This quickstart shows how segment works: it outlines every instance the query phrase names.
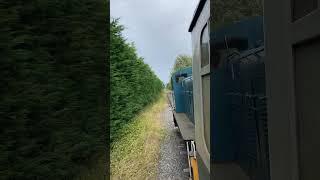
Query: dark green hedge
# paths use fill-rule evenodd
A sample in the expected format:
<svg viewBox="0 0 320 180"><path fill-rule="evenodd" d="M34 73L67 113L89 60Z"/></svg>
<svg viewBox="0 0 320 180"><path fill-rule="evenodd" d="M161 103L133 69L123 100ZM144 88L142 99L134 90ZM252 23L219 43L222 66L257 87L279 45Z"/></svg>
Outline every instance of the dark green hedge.
<svg viewBox="0 0 320 180"><path fill-rule="evenodd" d="M106 46L108 19L108 9L107 2L102 0L8 0L0 2L0 143L0 179L25 180L45 179L49 180L64 179L71 179L80 172L80 166L86 166L87 162L97 154L105 151L105 101L106 97L105 84L107 51Z"/></svg>
<svg viewBox="0 0 320 180"><path fill-rule="evenodd" d="M127 43L121 33L123 28L118 22L117 20L113 20L110 26L111 40L110 49L111 71L111 109L110 113L111 117L111 142L122 136L118 132L122 125L130 120L144 107L154 101L158 96L164 86L162 82L154 73L148 65L144 63L142 58L138 57L133 44Z"/></svg>

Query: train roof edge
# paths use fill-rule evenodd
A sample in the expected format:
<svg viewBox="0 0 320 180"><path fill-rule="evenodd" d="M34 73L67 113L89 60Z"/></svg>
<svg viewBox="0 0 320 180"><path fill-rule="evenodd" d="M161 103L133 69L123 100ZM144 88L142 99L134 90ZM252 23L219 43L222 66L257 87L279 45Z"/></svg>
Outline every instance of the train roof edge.
<svg viewBox="0 0 320 180"><path fill-rule="evenodd" d="M193 29L198 19L205 4L206 0L200 0L196 9L194 13L193 18L189 27L188 32L192 32Z"/></svg>

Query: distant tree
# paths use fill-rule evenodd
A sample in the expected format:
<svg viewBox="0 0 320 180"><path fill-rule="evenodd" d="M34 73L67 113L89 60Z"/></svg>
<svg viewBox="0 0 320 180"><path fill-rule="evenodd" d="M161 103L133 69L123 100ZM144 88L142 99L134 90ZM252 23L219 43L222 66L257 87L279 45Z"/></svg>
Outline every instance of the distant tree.
<svg viewBox="0 0 320 180"><path fill-rule="evenodd" d="M172 74L178 70L186 67L192 66L192 57L189 56L184 54L181 54L180 56L179 54L175 60L174 66L173 67L171 73Z"/></svg>

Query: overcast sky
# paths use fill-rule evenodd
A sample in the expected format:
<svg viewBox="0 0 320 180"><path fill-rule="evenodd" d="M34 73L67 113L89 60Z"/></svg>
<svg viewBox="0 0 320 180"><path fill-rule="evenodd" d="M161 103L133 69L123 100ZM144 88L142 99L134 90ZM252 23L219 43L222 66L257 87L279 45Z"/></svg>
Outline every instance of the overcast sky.
<svg viewBox="0 0 320 180"><path fill-rule="evenodd" d="M168 82L169 78L169 74L177 55L182 54L192 55L191 34L187 31L199 0L111 0L111 18L120 18L120 23L125 26L124 35L128 40L128 42L134 42L138 51L138 55L144 58L144 61L151 66L153 70L164 83Z"/></svg>

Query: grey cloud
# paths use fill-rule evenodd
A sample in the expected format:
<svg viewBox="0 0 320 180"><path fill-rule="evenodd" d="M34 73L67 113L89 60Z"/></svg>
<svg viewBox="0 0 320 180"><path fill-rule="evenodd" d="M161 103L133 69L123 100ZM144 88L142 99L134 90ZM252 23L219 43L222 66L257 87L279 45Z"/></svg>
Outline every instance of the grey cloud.
<svg viewBox="0 0 320 180"><path fill-rule="evenodd" d="M197 0L111 0L111 17L116 18L120 18L120 21L126 28L123 35L128 39L129 42L134 42L138 52L139 56L143 57L145 62L149 64L154 71L164 83L169 81L169 74L175 58L179 54L192 54L191 47L191 35L187 30L198 2Z"/></svg>

